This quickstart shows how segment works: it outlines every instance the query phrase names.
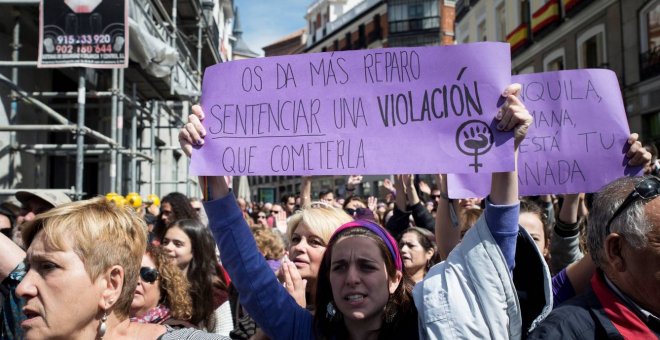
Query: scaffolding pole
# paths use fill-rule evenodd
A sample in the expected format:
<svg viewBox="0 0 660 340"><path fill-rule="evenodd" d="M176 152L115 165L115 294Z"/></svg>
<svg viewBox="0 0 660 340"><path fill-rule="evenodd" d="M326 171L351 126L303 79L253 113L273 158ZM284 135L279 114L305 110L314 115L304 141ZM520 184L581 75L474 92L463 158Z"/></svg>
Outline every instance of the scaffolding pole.
<svg viewBox="0 0 660 340"><path fill-rule="evenodd" d="M12 62L16 63L19 59L20 41L20 25L19 18L16 16L13 32L13 41L11 45L12 49ZM11 102L10 109L9 124L12 125L16 123L16 120L18 108L18 96L13 90L11 93ZM13 153L10 153L9 160L8 178L11 180L15 178L14 165L15 167L15 157ZM12 76L11 80L16 84L18 83L18 67L12 67ZM16 133L12 130L10 133L10 145L16 144ZM11 186L13 183L10 183Z"/></svg>
<svg viewBox="0 0 660 340"><path fill-rule="evenodd" d="M150 129L151 139L150 137L151 155L155 161L156 158L156 134L155 130L156 122L156 117L158 109L157 101L152 101L151 114L151 125ZM150 163L150 173L151 177L150 186L150 193L155 193L156 169L154 162ZM160 195L160 191L156 194Z"/></svg>
<svg viewBox="0 0 660 340"><path fill-rule="evenodd" d="M75 187L76 193L76 200L82 199L83 195L83 181L84 159L84 142L85 108L85 93L86 89L85 70L84 68L79 68L79 81L78 90L79 94L78 98L77 137L77 145L76 166L76 183Z"/></svg>
<svg viewBox="0 0 660 340"><path fill-rule="evenodd" d="M161 186L161 169L156 160L160 160L161 149L179 149L173 146L163 148L157 146L158 123L162 114L164 119L169 115L168 132L171 138L172 129L184 123L181 119L181 113L171 107L180 104L154 100L148 106L145 101L139 102L135 83L131 96L124 93L124 69L113 69L111 91L95 91L86 87L87 69L78 69L78 91L23 91L19 86L19 69L27 67L37 67L37 61L19 59L21 27L19 21L20 13L14 17L11 60L0 60L0 68L11 68L11 80L0 73L0 83L7 83L11 91L11 102L8 126L0 126L0 131L10 131L9 176L10 180L17 177L14 167L18 161L16 152L26 152L36 154L38 158L44 155L76 155L75 185L71 186L70 193L78 200L85 194L83 189L85 156L110 154L110 174L109 185L112 191L120 192L129 185L132 192L140 191L138 167L143 159L149 162L151 175L150 182L150 192L160 194ZM173 0L170 17L160 0L155 0L153 4L163 15L149 16L148 24L169 28L163 40L184 56L174 68L186 71L181 74L173 74L170 78L170 94L179 93L173 80L175 76L183 76L185 83L181 83L185 89L199 87L201 81L203 41L211 41L202 32L210 32L209 23L196 0L189 3L198 14L196 30L194 25L189 34L178 30L179 18L178 6L187 1ZM105 98L110 100L112 118L110 136L85 126L86 112L98 105L108 105L108 101L91 101L88 105L86 98ZM66 132L74 134L76 144L17 144L18 131L33 131ZM44 112L55 124L34 124L16 125L20 101L35 107L36 112ZM77 101L77 121L73 122L56 111L47 101L52 98L69 98ZM123 147L123 109L126 104L131 105L131 135L126 137L126 142L130 138L130 146ZM150 150L143 153L137 151L146 138L138 135L138 127L146 128L146 123L150 121ZM0 5L39 5L40 0L0 0ZM176 172L172 184L187 183L186 191L189 195L192 180L180 181L181 174ZM34 166L36 172L35 179L44 178L40 164ZM124 169L123 154L130 158L131 164ZM104 144L85 144L85 137L98 142ZM197 41L197 57L192 53L195 37ZM130 181L124 179L123 172L129 170L131 177ZM214 56L219 52L211 48ZM108 164L104 157L104 167ZM137 6L144 12L143 6ZM187 90L182 93L194 93ZM181 25L182 29L189 26Z"/></svg>
<svg viewBox="0 0 660 340"><path fill-rule="evenodd" d="M119 148L122 148L123 142L123 129L124 119L123 115L124 107L124 102L123 100L119 103L118 110L118 115L116 123L117 125L117 137L119 138L115 139ZM120 152L117 156L117 178L118 186L117 190L124 193L123 176L123 156ZM124 93L124 70L122 67L119 71L119 78L118 82L119 86L119 93Z"/></svg>
<svg viewBox="0 0 660 340"><path fill-rule="evenodd" d="M132 106L131 125L131 134L130 138L131 150L134 155L137 151L137 126L138 106ZM137 185L137 162L135 157L132 157L130 163L130 176L131 180L130 187L131 192L139 192ZM135 82L132 85L132 96L135 101L137 91Z"/></svg>
<svg viewBox="0 0 660 340"><path fill-rule="evenodd" d="M111 99L111 139L115 141L117 140L117 112L118 98L117 94L118 90L117 87L118 79L118 71L116 68L112 70L112 79L111 92L113 93ZM117 150L113 149L111 152L110 170L109 168L110 176L110 188L109 192L117 192Z"/></svg>

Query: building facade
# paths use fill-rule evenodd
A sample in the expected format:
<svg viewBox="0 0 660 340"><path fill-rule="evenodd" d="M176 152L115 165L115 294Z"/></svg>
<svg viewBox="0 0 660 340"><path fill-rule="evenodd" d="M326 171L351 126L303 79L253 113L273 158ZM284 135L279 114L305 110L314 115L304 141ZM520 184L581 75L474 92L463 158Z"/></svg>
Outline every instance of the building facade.
<svg viewBox="0 0 660 340"><path fill-rule="evenodd" d="M306 28L302 28L268 45L263 47L265 57L299 54L303 53L307 45L307 40L308 36Z"/></svg>
<svg viewBox="0 0 660 340"><path fill-rule="evenodd" d="M0 90L0 196L8 196L20 188L39 188L60 189L78 198L90 197L111 192L123 194L133 191L145 196L150 193L162 195L175 191L191 194L199 191L187 174L188 161L179 149L177 135L187 116L190 104L199 102L203 69L208 66L231 59L230 39L233 8L233 0L183 0L172 2L156 0L128 0L129 65L122 69L35 68L39 43L39 1L0 2L0 47ZM82 152L78 151L78 140L83 141Z"/></svg>
<svg viewBox="0 0 660 340"><path fill-rule="evenodd" d="M381 0L317 0L309 6L305 18L307 19L309 36L306 49L306 53L336 51L387 47L386 38L388 34L387 7L387 1Z"/></svg>
<svg viewBox="0 0 660 340"><path fill-rule="evenodd" d="M517 74L581 68L608 68L616 73L621 86L631 131L639 132L643 140L657 142L660 138L660 86L660 60L657 56L656 45L660 40L660 1L638 0L488 0L459 0L456 4L456 37L458 43L481 41L499 41L511 43L512 73Z"/></svg>
<svg viewBox="0 0 660 340"><path fill-rule="evenodd" d="M306 12L307 27L306 46L301 50L297 47L304 38L304 32L298 31L264 48L267 56L289 54L340 51L389 47L402 47L454 44L454 13L455 1L450 0L317 0L310 4ZM291 176L279 177L267 176L249 178L252 199L262 201L269 197L279 198L283 193L298 193L300 185L300 178ZM317 197L319 192L332 191L341 196L345 194L344 190L347 176L315 176L312 182L312 197ZM365 176L358 192L364 195L384 195L383 191L379 189L385 176Z"/></svg>

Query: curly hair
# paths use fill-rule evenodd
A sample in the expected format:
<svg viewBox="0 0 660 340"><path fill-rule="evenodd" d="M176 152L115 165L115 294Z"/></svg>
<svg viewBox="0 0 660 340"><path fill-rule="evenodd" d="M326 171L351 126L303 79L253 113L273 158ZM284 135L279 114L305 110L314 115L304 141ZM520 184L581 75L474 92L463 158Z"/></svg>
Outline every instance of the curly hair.
<svg viewBox="0 0 660 340"><path fill-rule="evenodd" d="M148 245L146 252L155 264L155 266L160 275L160 287L161 301L159 301L169 308L173 318L187 321L191 319L192 315L192 300L189 292L190 288L190 284L182 272L171 259L163 248L158 246Z"/></svg>
<svg viewBox="0 0 660 340"><path fill-rule="evenodd" d="M173 216L170 221L174 221L186 219L190 219L199 221L199 214L194 210L188 197L181 193L177 192L172 192L165 196L161 200L161 207L164 203L168 203L171 207ZM156 221L153 232L158 239L162 239L167 228L162 218L162 210Z"/></svg>
<svg viewBox="0 0 660 340"><path fill-rule="evenodd" d="M284 256L285 252L284 243L281 237L275 234L272 229L268 229L263 227L250 227L251 231L254 237L257 244L258 249L262 252L265 258L271 260L279 260Z"/></svg>

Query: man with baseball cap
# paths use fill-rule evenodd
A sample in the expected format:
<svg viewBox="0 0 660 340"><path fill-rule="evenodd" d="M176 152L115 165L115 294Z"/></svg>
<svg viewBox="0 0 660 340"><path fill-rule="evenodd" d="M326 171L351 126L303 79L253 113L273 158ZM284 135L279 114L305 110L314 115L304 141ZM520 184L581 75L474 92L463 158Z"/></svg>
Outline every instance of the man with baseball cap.
<svg viewBox="0 0 660 340"><path fill-rule="evenodd" d="M71 202L71 200L67 195L60 191L48 190L33 190L29 191L20 191L16 192L16 198L20 201L23 206L19 215L17 218L17 222L19 226L25 221L31 221L38 214L49 210L59 205Z"/></svg>

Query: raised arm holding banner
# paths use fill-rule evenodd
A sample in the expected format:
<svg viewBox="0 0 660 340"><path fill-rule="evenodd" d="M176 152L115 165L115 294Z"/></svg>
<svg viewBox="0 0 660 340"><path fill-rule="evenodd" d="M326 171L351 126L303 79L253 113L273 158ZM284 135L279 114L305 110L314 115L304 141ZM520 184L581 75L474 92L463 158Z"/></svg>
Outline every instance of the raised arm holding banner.
<svg viewBox="0 0 660 340"><path fill-rule="evenodd" d="M479 43L443 47L398 48L298 55L238 61L216 65L206 70L203 85L202 106L207 118L203 122L206 131L205 146L193 152L191 170L194 175L303 175L421 173L487 173L513 170L513 134L499 132L493 124L502 91L510 82L510 54L508 45L500 43Z"/></svg>

